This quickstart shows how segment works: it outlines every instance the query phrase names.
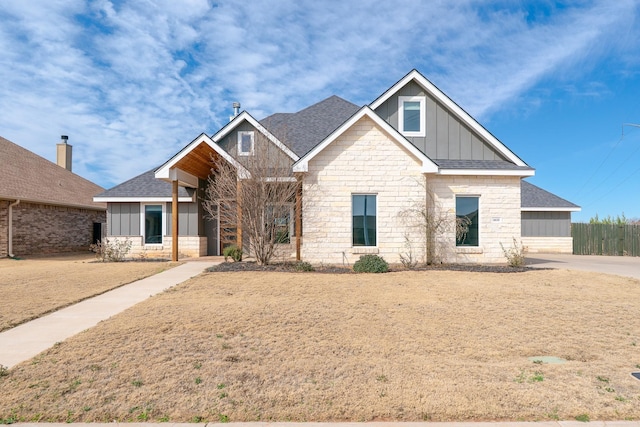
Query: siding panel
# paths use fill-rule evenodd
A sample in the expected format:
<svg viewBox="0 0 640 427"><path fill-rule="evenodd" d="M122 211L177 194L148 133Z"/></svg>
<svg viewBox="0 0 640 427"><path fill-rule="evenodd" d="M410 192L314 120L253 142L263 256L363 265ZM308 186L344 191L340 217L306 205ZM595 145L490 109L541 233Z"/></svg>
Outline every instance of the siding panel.
<svg viewBox="0 0 640 427"><path fill-rule="evenodd" d="M108 233L109 235L118 236L136 236L140 235L140 210L139 203L109 203L107 207L107 212L109 228Z"/></svg>
<svg viewBox="0 0 640 427"><path fill-rule="evenodd" d="M522 212L522 237L571 237L571 219L570 212Z"/></svg>

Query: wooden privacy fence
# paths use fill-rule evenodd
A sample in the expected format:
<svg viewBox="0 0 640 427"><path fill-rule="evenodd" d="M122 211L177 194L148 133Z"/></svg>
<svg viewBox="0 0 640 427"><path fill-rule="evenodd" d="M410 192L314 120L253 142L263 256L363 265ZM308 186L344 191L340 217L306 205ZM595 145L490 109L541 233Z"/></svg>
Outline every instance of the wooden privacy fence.
<svg viewBox="0 0 640 427"><path fill-rule="evenodd" d="M573 223L571 227L571 232L573 239L573 254L580 255L599 255L630 256L640 256L640 225L622 225L600 224Z"/></svg>

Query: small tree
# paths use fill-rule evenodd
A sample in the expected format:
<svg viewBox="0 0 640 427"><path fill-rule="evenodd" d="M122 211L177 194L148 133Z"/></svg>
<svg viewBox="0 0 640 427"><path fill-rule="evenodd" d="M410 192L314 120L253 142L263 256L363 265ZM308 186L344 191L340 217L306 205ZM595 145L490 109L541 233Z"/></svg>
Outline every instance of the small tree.
<svg viewBox="0 0 640 427"><path fill-rule="evenodd" d="M421 239L423 244L424 260L425 264L432 264L442 260L442 255L439 250L438 241L438 237L448 231L451 226L450 218L445 209L443 209L426 177L420 184L424 189L426 195L423 200L416 201L411 207L400 212L400 217L404 219L407 226L418 231L422 235ZM401 255L406 258L412 258L413 254L408 253ZM408 248L412 250L411 242L408 242ZM404 239L408 240L407 235Z"/></svg>
<svg viewBox="0 0 640 427"><path fill-rule="evenodd" d="M245 170L240 172L236 167L220 156L212 156L212 173L209 177L203 206L211 218L220 220L220 229L237 236L240 227L242 230L243 242L237 242L247 252L255 257L258 264L267 265L276 251L277 244L290 242L294 238L291 234L296 189L298 184L291 171L292 159L257 130L254 136L253 146L248 155L235 157Z"/></svg>

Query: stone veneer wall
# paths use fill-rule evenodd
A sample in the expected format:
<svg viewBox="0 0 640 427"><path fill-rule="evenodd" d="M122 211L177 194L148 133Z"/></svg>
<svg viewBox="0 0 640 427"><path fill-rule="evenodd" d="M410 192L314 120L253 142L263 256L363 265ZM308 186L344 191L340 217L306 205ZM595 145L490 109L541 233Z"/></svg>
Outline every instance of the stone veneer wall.
<svg viewBox="0 0 640 427"><path fill-rule="evenodd" d="M424 256L422 229L410 226L401 216L402 212L426 200L426 191L419 161L382 131L369 118L363 118L327 147L311 161L303 183L303 217L304 231L302 249L302 259L313 263L352 264L364 253L376 253L392 263L400 262L400 255L407 252L405 235L412 243L414 254L420 258ZM443 262L474 263L506 263L500 244L511 246L514 237L520 239L520 177L449 176L426 174L428 185L433 191L442 212L451 218L450 229L438 238L438 244ZM352 194L377 194L377 247L352 247ZM455 198L456 194L480 196L480 246L476 248L459 248L455 246Z"/></svg>
<svg viewBox="0 0 640 427"><path fill-rule="evenodd" d="M365 117L355 124L327 147L309 163L309 171L303 178L303 226L302 259L311 263L352 264L364 253L375 253L383 257L389 262L399 262L399 255L405 248L405 233L412 233L411 229L403 224L399 216L400 212L424 198L423 178L420 162L394 141L372 121ZM377 194L377 247L352 247L352 194Z"/></svg>
<svg viewBox="0 0 640 427"><path fill-rule="evenodd" d="M93 222L106 223L106 212L86 209L22 202L18 205L13 207L13 253L18 256L22 255L45 254L81 251L88 250L93 236Z"/></svg>
<svg viewBox="0 0 640 427"><path fill-rule="evenodd" d="M108 239L113 240L117 239L121 241L128 239L132 242L131 249L128 255L129 258L133 257L160 258L171 258L172 254L172 237L164 235L162 244L144 245L142 236L108 236ZM197 257L206 256L207 252L207 240L206 236L179 236L179 258L186 257Z"/></svg>
<svg viewBox="0 0 640 427"><path fill-rule="evenodd" d="M11 202L4 200L0 200L0 257L4 257L8 256L8 207Z"/></svg>
<svg viewBox="0 0 640 427"><path fill-rule="evenodd" d="M514 237L519 244L521 233L520 190L521 186L520 177L506 176L458 176L439 175L430 177L429 181L441 210L445 212L453 219L450 230L439 238L440 249L444 262L463 263L507 263L500 243L506 248L512 247ZM456 195L463 196L479 196L479 212L480 222L478 247L456 247L454 224L456 200Z"/></svg>
<svg viewBox="0 0 640 427"><path fill-rule="evenodd" d="M527 249L527 253L531 254L540 253L571 254L573 253L573 237L522 237L522 243Z"/></svg>

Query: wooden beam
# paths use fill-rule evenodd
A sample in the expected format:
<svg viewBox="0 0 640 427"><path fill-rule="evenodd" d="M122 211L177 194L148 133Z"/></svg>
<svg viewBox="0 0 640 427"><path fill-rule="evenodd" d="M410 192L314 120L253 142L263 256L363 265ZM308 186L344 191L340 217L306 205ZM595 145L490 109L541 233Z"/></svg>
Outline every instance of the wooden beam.
<svg viewBox="0 0 640 427"><path fill-rule="evenodd" d="M242 182L238 178L237 183L236 196L237 204L236 202L237 208L236 233L236 246L242 251L242 240L243 242L242 235Z"/></svg>
<svg viewBox="0 0 640 427"><path fill-rule="evenodd" d="M178 235L179 237L178 228L179 224L178 219L178 181L174 180L172 183L172 261L178 261Z"/></svg>
<svg viewBox="0 0 640 427"><path fill-rule="evenodd" d="M299 261L301 260L301 246L302 224L302 179L298 176L298 182L296 190L295 203L295 217L296 239L296 260Z"/></svg>

